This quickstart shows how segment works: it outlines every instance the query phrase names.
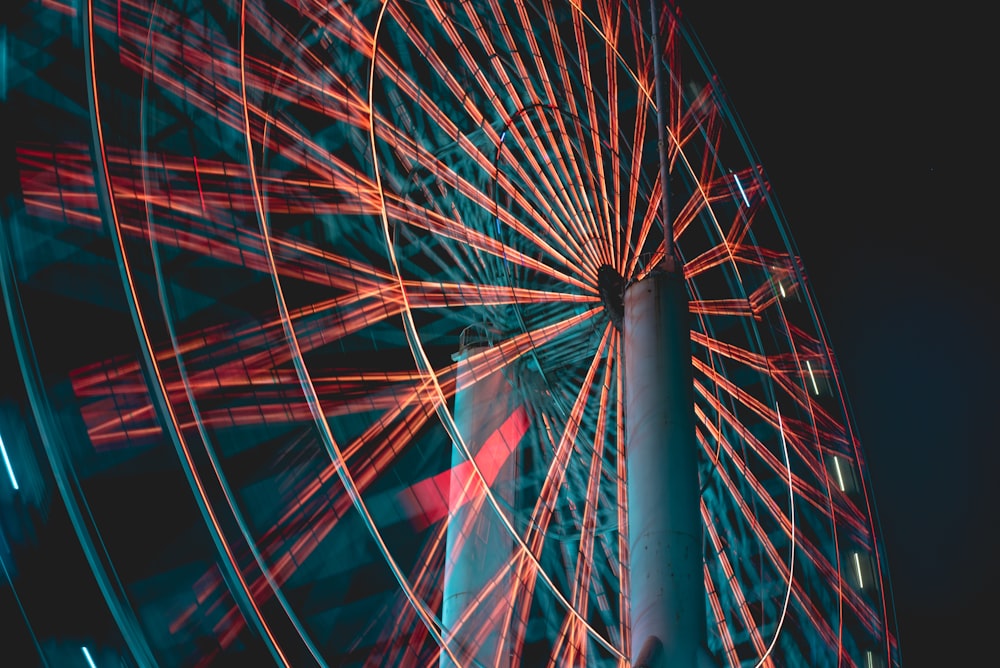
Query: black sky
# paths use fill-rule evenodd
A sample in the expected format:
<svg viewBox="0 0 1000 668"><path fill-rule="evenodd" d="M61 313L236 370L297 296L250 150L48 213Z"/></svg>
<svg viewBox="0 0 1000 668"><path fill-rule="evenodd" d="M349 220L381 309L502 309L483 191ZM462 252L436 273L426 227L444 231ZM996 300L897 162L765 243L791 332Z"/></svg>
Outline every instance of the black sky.
<svg viewBox="0 0 1000 668"><path fill-rule="evenodd" d="M997 335L1000 315L995 244L1000 177L996 164L995 48L988 47L986 10L945 4L746 2L691 0L678 3L700 37L763 164L800 251L838 358L869 464L888 555L905 667L982 665L983 648L992 641L1000 586L998 575L998 439L995 424L999 411Z"/></svg>

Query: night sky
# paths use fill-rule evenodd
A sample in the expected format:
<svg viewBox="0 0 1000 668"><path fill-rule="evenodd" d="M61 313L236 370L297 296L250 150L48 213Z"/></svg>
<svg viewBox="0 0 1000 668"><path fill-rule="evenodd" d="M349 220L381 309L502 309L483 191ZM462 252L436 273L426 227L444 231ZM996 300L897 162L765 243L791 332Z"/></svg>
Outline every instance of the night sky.
<svg viewBox="0 0 1000 668"><path fill-rule="evenodd" d="M1000 313L994 244L997 192L995 74L996 50L987 51L985 9L955 11L950 4L927 5L934 13L899 3L830 4L693 0L679 3L701 39L762 162L803 259L841 367L873 479L874 493L887 548L904 666L978 666L995 630L998 577L998 439L995 424L999 412L997 335Z"/></svg>

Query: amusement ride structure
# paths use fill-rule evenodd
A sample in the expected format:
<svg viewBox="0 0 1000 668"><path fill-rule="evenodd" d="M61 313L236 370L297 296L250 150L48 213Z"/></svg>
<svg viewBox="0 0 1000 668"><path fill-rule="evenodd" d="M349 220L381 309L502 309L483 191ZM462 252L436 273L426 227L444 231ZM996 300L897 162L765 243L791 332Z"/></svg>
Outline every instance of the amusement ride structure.
<svg viewBox="0 0 1000 668"><path fill-rule="evenodd" d="M820 666L890 668L901 665L888 573L864 458L826 333L770 185L679 7L662 0L23 0L7 13L2 40L5 141L0 273L12 352L6 374L22 390L1 404L0 557L32 666L644 666Z"/></svg>

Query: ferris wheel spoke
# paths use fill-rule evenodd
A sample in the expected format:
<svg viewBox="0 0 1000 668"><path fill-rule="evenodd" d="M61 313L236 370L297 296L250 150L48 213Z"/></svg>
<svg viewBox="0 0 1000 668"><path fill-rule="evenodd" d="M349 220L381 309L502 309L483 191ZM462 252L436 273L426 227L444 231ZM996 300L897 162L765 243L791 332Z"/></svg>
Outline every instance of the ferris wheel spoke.
<svg viewBox="0 0 1000 668"><path fill-rule="evenodd" d="M534 133L530 136L537 141L528 142L515 123L510 126L514 145L524 150L515 157L511 157L512 150L506 142L500 146L501 169L499 162L496 182L510 201L533 213L532 218L543 235L556 241L576 266L584 267L595 274L599 264L579 241L582 222L573 203L569 201L564 179L559 174L555 174L555 186L547 174L554 166L551 158L545 158L545 163L539 163L532 148L537 148L542 138ZM515 117L519 123L530 124L530 115L548 116L549 108L537 107L524 110ZM540 191L533 177L528 175L520 166L521 155L533 168L534 174L540 175L545 192ZM519 233L518 215L509 212L506 205L502 210L504 223ZM505 172L509 169L513 170L517 181ZM521 191L532 194L532 200L527 200ZM545 155L544 149L540 149L541 155Z"/></svg>
<svg viewBox="0 0 1000 668"><path fill-rule="evenodd" d="M797 406L808 411L813 407L804 384L805 376L795 363L790 364L774 357L751 351L739 345L729 343L709 336L701 332L693 331L691 337L694 343L702 347L710 355L715 355L752 370L756 373L767 376L778 385Z"/></svg>
<svg viewBox="0 0 1000 668"><path fill-rule="evenodd" d="M577 119L586 118L593 134L596 115L585 116L577 100L576 93L582 87L585 95L593 87L587 65L585 43L581 34L584 30L581 12L575 9L570 12L573 24L573 41L577 47L575 57L569 46L562 48L558 46L569 40L558 32L559 23L554 16L555 8L550 0L544 0L544 12L550 32L549 39L553 49L564 99L557 101L563 105L570 116ZM602 237L601 230L595 216L594 208L587 195L588 191L596 195L592 173L581 165L577 158L580 153L586 154L587 143L583 140L583 126L578 122L573 124L572 134L561 126L559 134L563 149L563 155L571 172L567 174L568 182L577 186L572 190L576 205L585 216L587 235L599 241ZM570 79L571 71L567 56L576 58L575 64L581 65L578 72L580 79L579 84ZM611 251L608 238L604 238L604 243L601 248L602 264L610 264L614 261L607 253ZM575 151L570 142L573 136L577 137L579 149ZM557 121L562 125L562 118Z"/></svg>
<svg viewBox="0 0 1000 668"><path fill-rule="evenodd" d="M228 425L251 424L262 419L267 423L302 419L304 406L295 400L297 383L290 372L278 371L291 358L283 357L279 324L276 318L269 323L252 323L234 333L228 326L196 330L183 334L176 348L167 348L153 354L161 363L181 355L189 369L189 388L201 397L218 396L241 402L242 406L231 404L219 410L208 409L201 415L207 425L218 428ZM133 439L145 430L151 438L157 433L150 408L141 401L139 407L117 419L101 418L102 408L113 396L102 394L112 388L115 393L130 392L129 386L142 387L138 363L125 361L107 363L81 371L74 376L74 391L85 402L84 415L96 444ZM386 317L387 310L377 289L372 288L370 306L349 309L349 319L332 312L337 304L350 306L356 301L353 295L321 305L309 305L292 314L292 320L302 338L303 348L308 351L357 332ZM411 372L392 374L381 372L367 374L357 372L346 378L319 381L320 392L331 392L327 405L332 414L350 413L359 400L349 398L367 384L404 381L420 377ZM182 400L185 389L176 381L165 385L168 396Z"/></svg>
<svg viewBox="0 0 1000 668"><path fill-rule="evenodd" d="M608 25L610 11L602 12L604 43L604 51L601 63L603 67L603 77L607 82L609 93L606 98L608 124L606 141L610 155L605 157L601 140L597 135L596 120L600 115L593 103L593 90L588 91L591 102L590 117L593 121L592 130L593 145L596 153L595 160L598 169L597 181L600 186L600 208L604 225L604 231L611 253L609 265L613 267L618 265L621 259L620 224L620 215L618 210L621 201L620 170L618 166L621 160L619 137L618 73L616 52L617 34L613 25ZM609 166L611 170L611 179L608 178L606 171Z"/></svg>
<svg viewBox="0 0 1000 668"><path fill-rule="evenodd" d="M495 183L502 193L521 209L531 214L531 224L538 232L533 232L520 222L518 215L506 206L500 209L502 222L511 229L542 248L547 248L549 238L559 245L571 259L549 252L568 267L583 266L596 271L597 264L578 240L580 235L574 232L582 226L578 207L569 198L565 177L558 173L550 173L554 167L552 159L540 143L544 135L552 145L551 131L534 129L531 116L540 115L543 119L548 115L546 108L538 108L535 115L535 109L523 110L506 126L514 141L500 143ZM522 149L517 158L524 157L533 170L530 174L523 168L519 159L510 159L511 143ZM529 134L527 138L519 127L520 122L526 124ZM538 181L546 192L539 191ZM536 151L542 156L542 163L536 155Z"/></svg>
<svg viewBox="0 0 1000 668"><path fill-rule="evenodd" d="M230 107L239 102L234 88L238 72L236 50L221 45L225 41L209 33L193 49L163 31L156 33L153 42L157 54L182 72L175 75L163 67L153 67L140 57L148 35L140 24L130 33L136 41L134 55L125 63L131 67L147 73L162 90L174 93L186 104L192 104L205 113L215 117L232 130L241 131L241 120L236 110ZM352 174L352 180L362 181L367 177L357 170L348 168L334 155L311 142L305 135L280 122L279 127L294 141L269 145L272 151L289 153L288 146L295 146L297 152L288 154L291 159L300 161L320 178L328 175L330 161L345 174ZM344 83L336 80L333 85L312 83L311 89L322 89L326 97L317 110L333 122L361 126L364 107L356 93ZM282 88L271 85L275 77L281 80L291 77L300 83L303 77L270 69L258 73L251 68L247 85L252 89L266 89L280 97ZM177 16L175 24L191 28L184 34L187 41L207 30L190 24L185 17ZM252 104L249 111L254 119L274 120ZM192 87L191 78L200 80L201 86ZM312 147L312 156L299 148ZM229 106L219 103L220 98L228 102Z"/></svg>
<svg viewBox="0 0 1000 668"><path fill-rule="evenodd" d="M694 146L703 146L712 149L702 155L697 170L689 168L691 174L702 183L710 181L713 173L718 167L718 160L708 154L718 148L722 129L718 106L714 102L715 92L711 84L704 84L696 89L694 99L689 102L684 99L690 97L689 92L678 87L671 98L672 121L668 123L668 129L671 139L670 150L671 170L678 168L677 161L687 162L689 149ZM673 82L678 80L672 76Z"/></svg>
<svg viewBox="0 0 1000 668"><path fill-rule="evenodd" d="M618 76L618 41L621 30L621 16L623 12L621 4L613 2L598 2L602 33L604 37L604 72L607 79L608 94L607 98L608 110L608 139L610 153L617 158L612 164L619 162L622 154L619 134L620 130ZM598 179L604 189L602 200L605 221L608 227L608 239L611 243L613 254L611 265L619 272L624 258L621 239L621 178L621 169L612 167L611 188L610 197L607 191L607 180L603 173L604 160L598 160L602 172ZM598 117L595 109L593 117Z"/></svg>
<svg viewBox="0 0 1000 668"><path fill-rule="evenodd" d="M333 72L314 56L305 62L301 61L302 53L295 48L294 37L285 29L277 26L264 15L261 8L251 4L247 11L248 28L286 54L296 69L283 68L274 63L251 59L247 61L246 75L248 88L265 90L288 103L302 104L338 122L357 123L358 114L349 112L350 106L359 106L361 101L357 93L337 80ZM238 55L235 50L219 46L225 42L222 34L181 14L162 7L158 10L158 20L174 27L175 34L182 37L174 38L163 32L157 33L155 44L157 59L166 61L174 67L192 68L185 76L198 76L199 67L215 75L222 74L231 81L238 78ZM133 17L121 34L133 38L136 50L135 59L141 57L143 43L148 37L143 24L136 24ZM210 77L205 77L201 80L208 86ZM108 23L115 19L106 17Z"/></svg>
<svg viewBox="0 0 1000 668"><path fill-rule="evenodd" d="M235 49L221 46L225 40L205 38L204 50L184 48L178 40L160 31L153 40L157 53L166 58L184 56L173 65L183 70L183 77L175 75L163 67L153 67L137 55L125 63L148 75L161 91L171 93L184 102L215 118L231 130L242 131L243 122L237 105L241 102L237 91L239 78L238 55ZM272 122L290 141L280 143L270 142L267 148L299 161L321 178L329 174L330 163L353 175L359 182L364 182L366 175L357 170L343 169L347 166L338 158L284 121L272 117L256 105L250 104L248 110L252 123ZM335 97L319 108L331 121L359 126L363 115L363 107L355 95L350 97ZM273 92L271 82L262 74L255 78L252 72L247 87ZM144 40L135 46L140 54L147 36L140 28L135 35L136 40ZM324 88L335 90L350 90L344 83ZM200 81L200 85L192 89L192 78ZM184 25L187 21L178 17L178 23Z"/></svg>
<svg viewBox="0 0 1000 668"><path fill-rule="evenodd" d="M434 282L403 281L403 290L407 293L411 306L416 309L450 308L461 307L468 304L474 304L476 308L506 304L559 302L592 304L595 300L594 294L580 294L479 283L449 284Z"/></svg>
<svg viewBox="0 0 1000 668"><path fill-rule="evenodd" d="M697 192L693 193L683 204L677 212L673 223L675 238L682 238L689 226L697 221L711 204L711 200L700 187Z"/></svg>
<svg viewBox="0 0 1000 668"><path fill-rule="evenodd" d="M248 81L262 82L261 89L267 88L294 103L325 99L342 103L350 100L352 104L364 106L363 97L355 87L346 85L326 60L310 48L319 41L315 35L294 34L288 25L275 19L269 12L264 2L251 2L246 5L245 22L247 32L269 45L282 56L282 63L290 64L292 68L282 67L277 63L259 58L246 58ZM315 3L311 9L305 2L287 3L304 18L312 19L309 24L322 27L326 36L335 37L344 48L356 47L359 40L370 44L370 32L364 30L344 7L322 7ZM324 114L337 113L322 103L318 108ZM294 90L304 91L306 95L289 94L291 90L280 87L282 83ZM324 18L320 20L310 9L323 10ZM356 122L357 116L344 116L343 121ZM330 81L337 83L336 87L329 86Z"/></svg>
<svg viewBox="0 0 1000 668"><path fill-rule="evenodd" d="M765 423L778 428L778 416L776 411L746 390L737 386L697 358L693 358L693 363L698 372L704 374L724 393L730 398L747 409ZM793 452L816 478L821 480L826 478L825 470L821 463L816 460L806 443L811 440L811 433L807 432L800 436L798 432L786 430L787 439ZM711 403L720 414L730 419L733 427L739 429L743 438L749 438L751 443L760 444L759 440L752 436L752 432L741 425L746 419L740 420L705 388L700 382L696 380L696 387L704 400ZM765 455L769 450L761 444L760 455L767 457L773 462L775 469L782 467L776 455ZM786 418L785 425L795 424Z"/></svg>
<svg viewBox="0 0 1000 668"><path fill-rule="evenodd" d="M471 85L473 81L459 81L443 58L441 48L429 42L420 31L406 30L406 26L410 26L414 21L405 11L401 3L389 4L388 12L405 32L405 39L409 41L420 56L423 57L451 94L452 99L460 101L462 113L466 114L474 126L482 129L494 140L493 131L486 113L474 103L465 85ZM435 2L430 2L428 7L435 19L445 32L463 63L472 63L469 67L475 72L478 67L458 33L458 29L448 20L442 20L443 9ZM441 129L453 132L457 137L458 131L449 115L437 116L437 104L420 102L429 105L424 110L434 114ZM404 83L408 86L417 86L416 82L405 72L394 66L394 79ZM481 73L475 79L482 92L489 94L489 85L481 80ZM495 112L502 113L502 109L494 108Z"/></svg>
<svg viewBox="0 0 1000 668"><path fill-rule="evenodd" d="M561 215L565 217L568 211L578 211L579 207L567 201L560 196L565 191L565 187L555 188L546 176L546 171L536 162L532 153L528 152L526 156L535 173L535 178L529 179L523 171L518 171L524 184L534 184L540 176L543 187L547 188L554 201L559 205L564 207ZM512 96L514 109L528 109L518 96L518 89L496 57L488 58L490 70L498 79L497 87L506 91ZM479 36L480 46L488 53L495 53L491 39L486 36L484 27L474 13L469 13L469 20L473 25L468 31ZM496 99L492 86L487 80L483 71L472 67L473 77L483 91L488 94L491 100ZM511 112L498 108L493 111L500 115L508 125L511 135L523 145L527 146L517 126L510 126L512 118ZM516 46L510 43L511 56L523 86L526 82L527 73L524 63L520 58ZM445 22L453 41L458 29L450 22ZM532 130L532 137L549 137L551 133ZM556 148L556 144L550 144L549 150L542 155L552 155L552 149ZM511 167L516 170L520 170L520 166L516 164ZM429 43L424 42L425 49L430 49ZM566 183L565 176L557 179ZM529 118L527 122L530 130L532 125ZM537 60L537 49L534 53ZM501 30L506 26L500 25ZM545 201L545 197L538 200ZM428 53L428 58L433 57Z"/></svg>
<svg viewBox="0 0 1000 668"><path fill-rule="evenodd" d="M515 98L517 112L506 121L505 130L511 134L514 142L524 150L524 155L533 172L531 178L520 169L519 163L515 161L510 167L517 171L525 185L530 187L535 179L540 177L547 192L558 205L560 216L579 229L586 231L585 237L594 237L594 231L589 199L576 184L581 184L578 154L566 140L566 121L563 116L565 112L559 99L551 95L546 100L529 105ZM529 85L526 70L521 85ZM524 123L526 136L519 126ZM576 239L578 235L570 235L570 239ZM552 121L556 122L556 128L551 127ZM540 196L537 201L546 201ZM533 99L536 94L529 93Z"/></svg>
<svg viewBox="0 0 1000 668"><path fill-rule="evenodd" d="M710 624L715 630L718 636L721 647L721 653L730 668L739 668L740 660L736 648L733 635L728 626L728 620L722 602L720 592L714 581L709 563L706 561L704 568L704 578L706 585L706 592L712 614L712 620Z"/></svg>
<svg viewBox="0 0 1000 668"><path fill-rule="evenodd" d="M715 526L709 511L703 502L701 506L701 513L711 547L713 556L716 558L724 576L719 583L707 577L708 590L718 593L722 589L727 589L730 596L734 599L742 626L749 636L757 656L763 656L766 648L764 641L759 631L759 625L751 612L737 575L731 563L726 549ZM710 574L712 570L706 566L706 572ZM771 661L765 665L772 666Z"/></svg>
<svg viewBox="0 0 1000 668"><path fill-rule="evenodd" d="M554 136L560 133L559 129L553 130L547 126L537 130L530 118L538 114L544 122L550 115L557 114L556 123L564 130L565 124L555 107L533 107L525 110L518 114L508 127L513 140L504 144L501 149L512 143L524 151L517 156L523 156L533 169L533 173L529 175L519 167L520 160L514 159L503 160L503 169L513 169L520 178L516 185L529 191L534 195L533 206L536 201L539 206L550 207L555 204L551 214L538 217L538 223L544 227L555 226L549 235L556 239L568 239L581 263L595 268L601 263L592 257L593 251L588 252L585 243L582 247L577 240L581 238L592 240L594 236L583 212L580 199L569 184L573 182ZM520 203L520 193L512 185L505 187L505 194L513 193L514 202ZM504 186L511 182L501 169L497 181ZM539 175L547 193L540 193L534 183ZM521 122L527 126L528 137L517 127ZM500 157L505 157L506 152L502 152Z"/></svg>
<svg viewBox="0 0 1000 668"><path fill-rule="evenodd" d="M854 614L862 615L866 605L861 596L852 588L845 591L839 564L832 563L823 550L805 535L798 535L796 542L797 548L805 557L809 565L822 577L830 591L840 591L845 602ZM717 467L716 471L747 524L756 536L757 544L762 546L779 578L788 579L787 568L775 545L737 484L723 469ZM772 519L790 539L794 528L756 476L750 470L723 436L716 431L713 436L734 463L734 468L741 472L742 480L754 493L755 505L766 508ZM790 590L797 604L801 606L815 628L824 636L831 647L836 647L838 642L836 635L813 600L806 597L796 585ZM824 497L796 476L792 476L792 489L797 498L807 502L829 522L834 519ZM755 439L735 417L720 408L731 428L742 431L740 436L753 446ZM867 528L858 518L851 520L843 514L838 514L837 519L863 534ZM754 448L755 454L768 460L767 449L758 444ZM712 431L710 423L700 414L704 426ZM874 622L868 618L869 632L874 632ZM772 461L772 467L781 466ZM706 452L710 449L705 441Z"/></svg>
<svg viewBox="0 0 1000 668"><path fill-rule="evenodd" d="M397 202L390 198L386 207L391 219L399 221L435 234L439 234L455 241L466 244L475 250L528 269L536 271L551 278L556 281L569 284L588 291L595 290L590 284L560 271L528 255L508 247L491 236L457 223L449 218L432 211L426 211L424 215L417 215L403 202Z"/></svg>
<svg viewBox="0 0 1000 668"><path fill-rule="evenodd" d="M642 276L639 265L641 261L645 266L646 272L652 268L651 257L662 250L663 242L659 239L651 238L651 233L655 228L654 224L658 217L662 191L659 180L652 185L649 200L642 212L639 230L634 239L630 236L630 243L633 253L626 267L626 275Z"/></svg>
<svg viewBox="0 0 1000 668"><path fill-rule="evenodd" d="M728 550L740 549L738 545L726 546L715 538L712 544L722 570L719 580L725 580L726 584L715 580L711 587L723 594L728 590L740 612L741 617L745 616L745 629L751 637L759 636L759 627L769 621L762 618L758 619L748 610L746 594L738 583L741 580L751 580L756 576L738 573L736 563L726 555ZM778 547L769 540L755 513L737 489L736 484L723 469L717 469L719 477L730 491L732 500L746 525L757 537L756 544L761 550L778 581L788 581L789 575L787 559L778 553ZM830 647L837 647L837 633L821 611L811 599L805 597L801 589L793 584L789 590L794 604L809 622L812 629L818 633ZM777 615L778 599L775 595L771 600L770 611ZM756 638L753 642L759 657L763 652L762 641ZM706 520L706 527L711 527L718 519L711 517ZM762 615L764 613L763 600L757 600ZM736 537L731 534L730 540Z"/></svg>
<svg viewBox="0 0 1000 668"><path fill-rule="evenodd" d="M598 315L601 307L596 307L576 315L518 334L482 351L471 354L467 359L467 363L459 373L457 384L463 385L477 378L482 378L511 364L524 355L532 354L536 349L558 339L562 335L589 319Z"/></svg>
<svg viewBox="0 0 1000 668"><path fill-rule="evenodd" d="M283 587L291 581L296 572L314 552L322 549L326 540L337 540L331 535L341 519L351 512L354 503L336 477L336 466L327 462L327 467L316 474L294 475L300 472L312 471L323 462L314 460L318 449L312 448L313 457L287 470L296 477L286 477L279 486L278 502L287 508L255 542L262 555L269 561L267 575L259 574L247 585L261 603L268 599L274 588ZM422 404L412 401L397 408L398 418L387 414L383 421L397 424L377 439L378 445L364 463L354 463L351 469L356 471L359 488L363 491L373 482L378 472L389 465L398 452L397 444L400 437L417 429L434 414ZM234 608L231 612L234 634L243 626ZM370 435L364 443L370 447L376 439ZM210 580L216 588L222 585L221 580ZM204 589L202 596L210 595L212 589ZM360 449L356 442L352 447L355 453Z"/></svg>
<svg viewBox="0 0 1000 668"><path fill-rule="evenodd" d="M517 13L534 65L538 83L545 95L545 100L554 109L558 109L560 99L556 94L544 59L542 55L542 50L534 33L533 22L523 1L516 1ZM616 96L612 95L609 99L610 108L609 121L611 125L610 139L613 153L617 156L617 123ZM558 156L562 155L557 142L552 139L551 134L547 134L547 146L550 150L549 155ZM561 115L557 115L556 120L561 135L566 136L565 122ZM608 81L614 84L617 70L609 62L608 69ZM599 178L602 188L606 188L606 181L603 175L603 162L597 162L598 168L602 173ZM619 240L609 234L604 238L609 241L616 241L612 247L617 250L620 246ZM602 203L606 211L609 206L609 199L605 189ZM615 184L619 177L619 171L615 170ZM617 184L614 189L616 203L618 190ZM607 53L611 54L612 48L609 44ZM575 240L576 235L568 235L570 239ZM561 173L566 175L566 170L563 166ZM606 222L610 222L610 213L608 213ZM495 0L490 0L495 8ZM597 118L595 113L590 119ZM610 54L607 59L613 60ZM498 15L502 15L497 7ZM560 189L560 194L566 191Z"/></svg>
<svg viewBox="0 0 1000 668"><path fill-rule="evenodd" d="M470 115L470 119L476 127L489 128L489 118L499 118L506 122L511 112L504 109L495 93L494 85L505 89L514 96L514 107L518 109L517 94L505 72L495 61L497 57L491 38L486 32L475 11L467 12L466 17L469 25L458 25L447 10L435 0L429 0L427 8L443 31L446 38L457 52L466 69L465 86L452 73L453 66L443 61L440 54L443 45L432 44L422 34L406 31L406 37L427 61L445 84L461 108ZM390 6L389 12L400 26L406 26L412 21L403 8ZM473 84L493 109L478 109L468 88ZM473 54L473 49L487 53L488 68L481 67ZM492 83L488 77L488 72L498 77L497 84ZM497 140L495 130L487 129L493 141ZM474 39L470 44L462 37L463 33ZM425 107L429 103L420 101Z"/></svg>
<svg viewBox="0 0 1000 668"><path fill-rule="evenodd" d="M605 242L606 264L614 265L613 251L611 244L613 238L605 169L605 159L602 152L602 139L599 135L595 124L598 114L595 93L597 81L606 81L609 87L609 98L617 98L618 92L614 87L614 81L603 72L599 72L596 78L592 71L593 67L587 47L587 26L582 12L573 12L574 29L577 43L577 55L580 66L586 105L586 118L590 119L589 128L589 137L583 137L583 127L576 128L581 150L586 152L588 145L592 151L590 163L596 167L596 174L590 169L585 170L589 193L598 198L602 206L598 207L591 202L589 208L601 235ZM606 54L610 45L605 37Z"/></svg>
<svg viewBox="0 0 1000 668"><path fill-rule="evenodd" d="M625 453L624 412L624 383L623 364L619 363L616 367L616 392L615 413L616 442L615 475L616 484L615 505L617 509L618 529L617 535L618 539L616 549L619 584L618 606L619 610L619 642L626 655L631 656L631 634L629 621L631 617L630 602L631 581L629 563L628 483L627 466ZM624 343L620 334L616 332L613 334L620 351Z"/></svg>
<svg viewBox="0 0 1000 668"><path fill-rule="evenodd" d="M718 417L766 465L773 476L782 477L787 470L782 462L754 436L750 429L716 398L708 399L706 387L696 382L695 386L698 394L709 401ZM743 471L746 467L744 458L737 454L737 448L701 407L696 407L696 414L708 436L704 445L707 453L718 448L724 451L737 468ZM800 477L792 475L793 488L798 498L808 503L828 521L835 519L827 497L823 489L808 483ZM847 508L837 509L837 520L847 523L856 531L864 533L867 529L855 510ZM747 480L760 496L767 495L755 477ZM715 449L708 444L715 443ZM771 501L765 502L775 507ZM811 469L816 472L815 465Z"/></svg>
<svg viewBox="0 0 1000 668"><path fill-rule="evenodd" d="M607 422L609 410L609 395L613 366L611 360L616 358L616 338L608 342L610 347L601 387L593 444L590 449L590 463L587 479L583 515L580 525L581 537L570 598L572 606L579 616L573 615L566 616L549 660L550 668L557 665L576 665L585 661L585 633L581 633L578 618L587 618L592 573L594 566L595 538L594 528L597 524L597 509L601 487L600 483L603 461Z"/></svg>
<svg viewBox="0 0 1000 668"><path fill-rule="evenodd" d="M539 248L565 267L572 269L576 265L561 253L572 250L562 236L549 230L550 221L559 220L559 215L553 212L538 211L538 207L549 206L546 199L521 169L517 170L525 178L522 182L529 191L534 190L534 197L530 202L525 196L506 176L496 179L496 183L520 206L521 210L529 213L537 233L506 208L499 209L499 221L527 239L533 248ZM384 132L396 140L393 145L398 154L436 175L439 181L451 183L456 187L456 191L478 207L483 214L494 214L495 202L478 186L453 171L451 166L417 144L401 128L395 128L387 121L380 124ZM476 154L473 158L485 168L492 170L493 164L483 164L487 158L470 143L459 141L460 145L468 151L474 150ZM554 248L547 239L551 239L563 247L563 252ZM415 213L420 209L412 202L408 204ZM428 100L423 102L424 107L431 104ZM434 212L445 217L442 212Z"/></svg>
<svg viewBox="0 0 1000 668"><path fill-rule="evenodd" d="M758 213L765 210L767 202L766 198L770 185L764 179L759 166L749 166L741 170L737 170L725 175L720 175L715 182L713 190L717 191L719 200L727 195L738 204L737 210L726 234L727 243L735 247L744 246L747 240L747 236ZM757 246L757 250L774 252L778 251Z"/></svg>
<svg viewBox="0 0 1000 668"><path fill-rule="evenodd" d="M557 498L566 474L571 454L574 450L584 410L592 393L593 385L601 360L600 352L608 345L611 329L610 323L606 328L597 352L592 358L573 405L565 421L558 443L552 443L553 451L537 500L531 513L525 542L528 552L537 559L541 553L547 532L557 506ZM523 645L530 600L534 594L538 573L536 562L522 554L518 562L511 600L520 602L520 623L515 626L514 634L510 642L511 652L519 657Z"/></svg>
<svg viewBox="0 0 1000 668"><path fill-rule="evenodd" d="M631 275L643 247L648 228L652 225L653 216L659 204L659 179L652 184L649 200L643 207L641 203L644 198L639 198L639 189L641 184L643 156L641 150L632 150L631 155L631 162L628 174L628 191L625 212L624 232L620 242L622 256L615 268L623 275ZM638 96L632 135L632 147L641 147L649 128L647 124L647 105L640 95ZM633 244L634 222L639 216L637 209L642 211L638 241ZM655 206L653 200L657 200Z"/></svg>

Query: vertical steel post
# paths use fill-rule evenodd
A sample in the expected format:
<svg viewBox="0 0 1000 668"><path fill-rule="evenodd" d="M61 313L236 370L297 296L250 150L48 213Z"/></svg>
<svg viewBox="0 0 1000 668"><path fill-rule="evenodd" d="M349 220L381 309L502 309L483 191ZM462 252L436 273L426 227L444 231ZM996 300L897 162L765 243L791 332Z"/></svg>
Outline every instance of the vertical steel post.
<svg viewBox="0 0 1000 668"><path fill-rule="evenodd" d="M625 385L625 422L630 542L632 667L637 668L691 668L699 664L706 652L706 622L699 487L693 408L689 317L685 282L679 272L656 271L626 289L624 327Z"/></svg>
<svg viewBox="0 0 1000 668"><path fill-rule="evenodd" d="M624 396L630 544L632 668L691 668L708 663L699 484L694 420L688 299L681 263L674 244L672 219L669 210L669 173L667 157L667 99L662 62L658 21L660 6L657 0L649 0L658 126L661 190L661 220L664 230L664 261L647 276L625 290L623 331L625 366Z"/></svg>

